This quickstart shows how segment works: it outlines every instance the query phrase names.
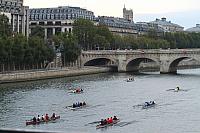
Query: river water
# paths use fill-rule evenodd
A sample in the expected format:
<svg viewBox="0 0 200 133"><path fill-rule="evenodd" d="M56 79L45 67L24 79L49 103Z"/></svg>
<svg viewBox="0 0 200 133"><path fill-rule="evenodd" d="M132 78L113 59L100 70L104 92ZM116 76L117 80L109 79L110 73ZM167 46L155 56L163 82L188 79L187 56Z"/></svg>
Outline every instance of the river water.
<svg viewBox="0 0 200 133"><path fill-rule="evenodd" d="M76 77L45 80L31 82L10 84L0 86L0 128L12 128L34 130L59 131L78 133L102 133L106 132L113 133L129 133L133 132L138 133L190 133L200 132L200 80L200 69L194 69L190 70L179 70L177 75L161 75L157 72L147 73L143 73L138 75L134 75L136 81L132 82L128 82L124 81L133 74L125 73L111 73ZM26 126L25 121L35 116L47 113L51 114L54 112L62 117L62 118L52 123L48 123L32 126ZM114 126L103 129L96 129L97 122L102 118L114 116L115 115L120 118L120 122ZM88 103L88 107L75 111L69 110L66 106L79 101L84 101ZM148 109L143 109L137 105L152 100L156 101L156 106ZM69 94L69 90L77 87L82 88L85 92L81 94ZM166 90L175 88L178 85L183 91L175 92Z"/></svg>

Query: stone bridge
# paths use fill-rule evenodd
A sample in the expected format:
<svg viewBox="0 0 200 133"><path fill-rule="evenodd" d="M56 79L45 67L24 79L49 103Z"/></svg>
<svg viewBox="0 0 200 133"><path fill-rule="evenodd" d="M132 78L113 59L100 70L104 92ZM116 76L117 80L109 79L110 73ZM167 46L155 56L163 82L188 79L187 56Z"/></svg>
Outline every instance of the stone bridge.
<svg viewBox="0 0 200 133"><path fill-rule="evenodd" d="M148 62L154 62L158 65L160 66L160 73L177 73L177 67L179 63L183 60L188 58L196 60L198 63L200 60L200 49L169 49L165 50L161 49L156 49L154 50L111 50L91 51L82 51L81 58L81 66L99 66L104 65L109 66L113 66L117 67L119 73L120 72L126 72L131 71L135 72L139 71L139 67L140 63L145 61Z"/></svg>

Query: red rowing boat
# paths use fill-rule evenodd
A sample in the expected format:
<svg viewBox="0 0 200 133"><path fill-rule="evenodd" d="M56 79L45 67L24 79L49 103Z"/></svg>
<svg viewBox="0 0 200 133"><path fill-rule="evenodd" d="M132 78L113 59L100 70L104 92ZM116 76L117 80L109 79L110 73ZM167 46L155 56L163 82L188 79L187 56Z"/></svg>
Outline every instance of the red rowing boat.
<svg viewBox="0 0 200 133"><path fill-rule="evenodd" d="M60 116L57 116L53 118L52 116L49 120L37 121L36 122L32 120L26 121L26 125L35 125L43 123L47 123L51 121L56 121L54 120L60 119Z"/></svg>
<svg viewBox="0 0 200 133"><path fill-rule="evenodd" d="M116 124L121 121L118 119L117 120L113 120L113 122L112 123L104 124L105 125L100 124L96 126L96 129L104 128L115 125Z"/></svg>

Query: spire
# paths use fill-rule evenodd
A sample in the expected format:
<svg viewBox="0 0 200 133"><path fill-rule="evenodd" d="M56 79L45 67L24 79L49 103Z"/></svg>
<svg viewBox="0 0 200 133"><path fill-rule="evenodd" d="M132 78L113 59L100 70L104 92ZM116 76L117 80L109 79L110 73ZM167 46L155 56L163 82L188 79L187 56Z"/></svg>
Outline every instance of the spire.
<svg viewBox="0 0 200 133"><path fill-rule="evenodd" d="M125 8L125 3L124 5L124 10Z"/></svg>

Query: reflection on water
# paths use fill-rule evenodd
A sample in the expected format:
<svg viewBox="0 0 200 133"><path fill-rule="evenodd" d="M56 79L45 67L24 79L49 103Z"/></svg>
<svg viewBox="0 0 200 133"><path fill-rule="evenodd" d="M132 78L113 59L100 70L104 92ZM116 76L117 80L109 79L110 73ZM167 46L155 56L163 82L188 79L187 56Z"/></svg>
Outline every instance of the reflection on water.
<svg viewBox="0 0 200 133"><path fill-rule="evenodd" d="M176 75L161 75L157 72L138 74L140 75L134 75L135 82L126 82L127 78L134 74L119 73L99 74L95 75L45 80L31 82L0 85L0 127L5 128L15 128L39 130L59 131L78 132L90 132L88 133L99 132L120 133L125 131L130 132L144 133L157 132L167 133L171 132L176 133L185 132L183 133L196 132L200 132L199 121L200 123L200 116L199 112L200 108L199 104L200 98L199 96L200 92L199 86L200 74L200 69L196 69L192 70L182 70ZM51 123L44 124L33 126L26 126L25 121L35 116L47 113L50 115L54 112L60 115L61 119ZM120 118L120 122L113 126L102 130L96 130L96 126L101 119L105 119L115 115ZM88 103L88 107L75 111L70 110L65 107L79 101L84 101ZM147 109L142 109L140 105L149 100L156 101L157 106ZM70 89L82 88L85 92L81 94L72 94L68 93ZM182 91L175 92L166 90L173 89L178 85Z"/></svg>

